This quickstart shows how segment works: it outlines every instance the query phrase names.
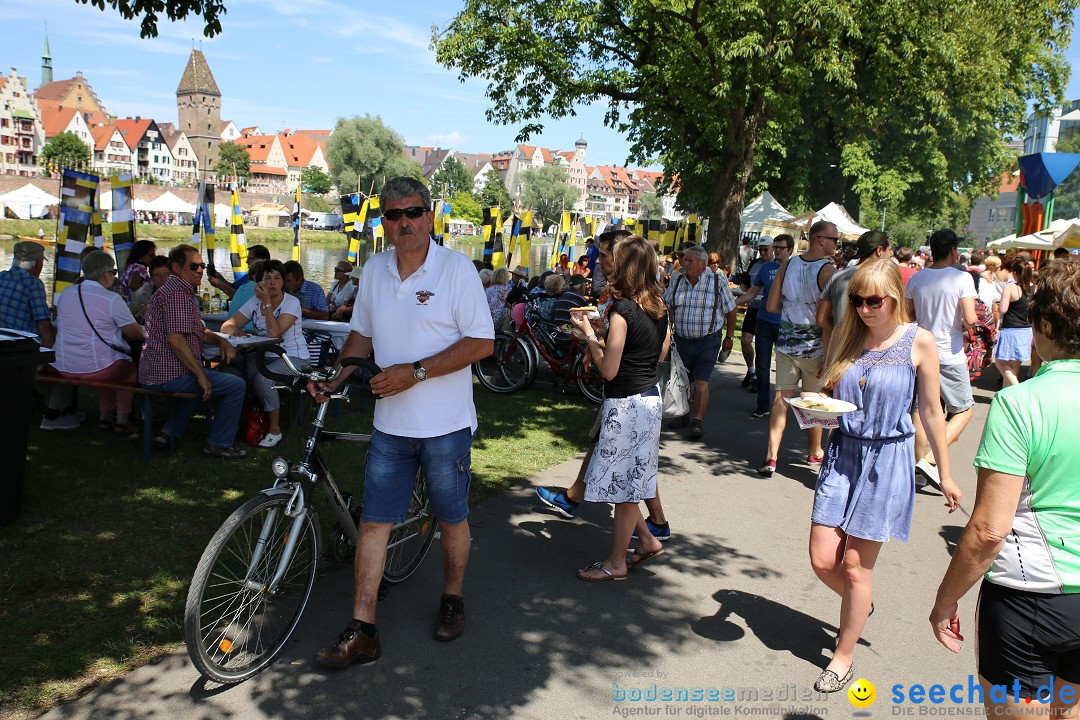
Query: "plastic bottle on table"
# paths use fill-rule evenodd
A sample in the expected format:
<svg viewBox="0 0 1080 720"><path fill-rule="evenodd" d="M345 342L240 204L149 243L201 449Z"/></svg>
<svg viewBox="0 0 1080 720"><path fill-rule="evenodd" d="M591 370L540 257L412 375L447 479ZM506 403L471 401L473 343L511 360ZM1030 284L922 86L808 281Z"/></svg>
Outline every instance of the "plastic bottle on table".
<svg viewBox="0 0 1080 720"><path fill-rule="evenodd" d="M215 292L210 302L210 313L219 313L222 309L222 301L220 292Z"/></svg>
<svg viewBox="0 0 1080 720"><path fill-rule="evenodd" d="M203 290L201 304L202 308L202 312L206 313L210 312L210 295L209 290Z"/></svg>

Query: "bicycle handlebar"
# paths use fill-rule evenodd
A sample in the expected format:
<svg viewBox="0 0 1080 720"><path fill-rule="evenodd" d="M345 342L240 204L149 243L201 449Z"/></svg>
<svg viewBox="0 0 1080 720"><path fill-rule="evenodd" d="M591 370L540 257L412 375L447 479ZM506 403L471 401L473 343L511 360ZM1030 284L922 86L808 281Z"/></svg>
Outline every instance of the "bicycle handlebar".
<svg viewBox="0 0 1080 720"><path fill-rule="evenodd" d="M350 357L342 360L339 367L324 372L318 369L306 370L299 368L281 347L276 345L268 345L259 349L256 355L256 363L261 374L268 378L290 386L294 385L297 378L307 381L322 382L333 382L340 376L343 368L349 366L355 366L367 371L373 376L383 371L374 361L364 358ZM276 354L285 364L291 375L285 375L274 371L267 366L266 353Z"/></svg>

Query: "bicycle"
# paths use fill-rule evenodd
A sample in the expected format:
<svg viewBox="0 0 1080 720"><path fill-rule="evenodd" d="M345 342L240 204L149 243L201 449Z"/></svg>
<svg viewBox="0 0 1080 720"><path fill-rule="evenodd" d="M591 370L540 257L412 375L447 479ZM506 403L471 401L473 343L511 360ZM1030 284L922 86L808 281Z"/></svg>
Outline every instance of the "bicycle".
<svg viewBox="0 0 1080 720"><path fill-rule="evenodd" d="M523 321L514 333L500 332L495 334L493 354L474 363L473 372L482 386L494 393L511 393L528 388L535 379L540 357L544 360L558 379L572 379L585 397L599 405L603 400L603 379L594 367L586 372L583 359L588 352L587 345L571 334L565 355L553 352L554 346L566 342L559 328L542 329L548 339L542 338L534 327L534 323L547 324L530 317L531 311L526 309Z"/></svg>
<svg viewBox="0 0 1080 720"><path fill-rule="evenodd" d="M328 550L333 560L345 561L357 543L360 508L352 505L350 493L340 492L319 451L320 442L368 443L370 434L330 432L323 429L329 402L319 405L299 463L291 467L280 455L270 463L275 483L236 509L214 534L203 553L191 581L185 607L185 640L191 661L204 676L224 685L239 683L262 671L275 659L294 630L307 605L317 573L321 546L320 524L306 491L321 487L337 520ZM392 528L383 577L385 584L400 584L420 566L434 539L436 528L421 470L417 475L407 519ZM265 349L282 357L292 377L267 370L263 352L256 357L261 373L295 390L311 382L334 382L342 371L300 370L278 346ZM354 365L374 376L382 371L374 362L350 357L341 363L342 367ZM329 398L349 401L349 384ZM385 596L389 585L380 586L379 600Z"/></svg>

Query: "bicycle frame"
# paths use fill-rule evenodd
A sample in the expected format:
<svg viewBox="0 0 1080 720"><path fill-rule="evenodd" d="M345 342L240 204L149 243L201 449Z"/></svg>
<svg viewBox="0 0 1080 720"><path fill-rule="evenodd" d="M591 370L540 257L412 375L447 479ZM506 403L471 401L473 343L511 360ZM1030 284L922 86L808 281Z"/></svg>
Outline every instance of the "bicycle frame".
<svg viewBox="0 0 1080 720"><path fill-rule="evenodd" d="M515 340L523 336L525 340L531 344L533 348L538 351L555 375L563 379L589 379L590 375L578 375L564 368L572 367L578 355L583 354L586 350L585 346L575 337L571 335L571 343L570 348L565 358L560 358L550 353L542 339L537 334L526 316L521 325L514 333Z"/></svg>

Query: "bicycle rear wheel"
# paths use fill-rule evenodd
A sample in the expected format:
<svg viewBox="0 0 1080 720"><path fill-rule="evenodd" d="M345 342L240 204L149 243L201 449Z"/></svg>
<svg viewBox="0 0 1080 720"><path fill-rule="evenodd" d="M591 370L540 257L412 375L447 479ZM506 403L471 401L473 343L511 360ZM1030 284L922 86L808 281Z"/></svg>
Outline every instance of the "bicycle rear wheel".
<svg viewBox="0 0 1080 720"><path fill-rule="evenodd" d="M586 373L583 360L584 356L580 354L575 360L572 368L572 373L576 376L575 381L579 389L586 398L598 404L602 403L604 398L604 381L602 376L597 372L595 365Z"/></svg>
<svg viewBox="0 0 1080 720"><path fill-rule="evenodd" d="M497 333L494 340L493 354L473 364L474 373L481 384L490 391L498 393L509 393L525 389L531 384L535 376L536 367L525 341L508 333Z"/></svg>
<svg viewBox="0 0 1080 720"><path fill-rule="evenodd" d="M429 550L435 535L437 521L432 513L422 470L417 474L407 518L404 522L396 524L391 532L386 553L386 560L383 576L387 582L394 584L404 581L418 568Z"/></svg>
<svg viewBox="0 0 1080 720"><path fill-rule="evenodd" d="M316 515L305 509L292 555L284 575L276 587L269 587L297 523L284 512L290 495L265 496L260 494L233 512L217 531L204 551L191 582L185 608L185 638L189 657L203 675L221 684L234 684L254 676L272 662L292 633L308 602L317 571L319 547Z"/></svg>

